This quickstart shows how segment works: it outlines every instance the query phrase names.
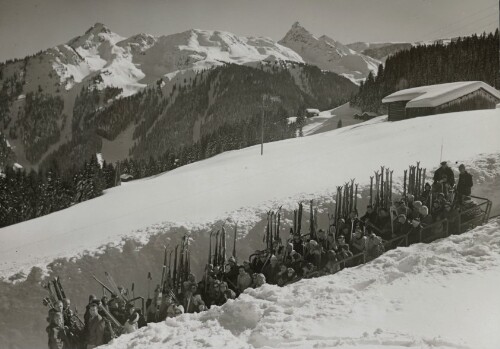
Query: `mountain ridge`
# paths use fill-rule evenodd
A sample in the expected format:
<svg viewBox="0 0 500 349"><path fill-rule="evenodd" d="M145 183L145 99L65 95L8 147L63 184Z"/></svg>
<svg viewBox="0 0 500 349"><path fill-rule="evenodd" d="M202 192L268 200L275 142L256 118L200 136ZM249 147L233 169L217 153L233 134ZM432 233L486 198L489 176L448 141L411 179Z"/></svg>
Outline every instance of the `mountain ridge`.
<svg viewBox="0 0 500 349"><path fill-rule="evenodd" d="M347 46L325 35L317 37L311 33L298 22L295 22L286 34L278 43L290 48L299 54L303 58L306 63L318 66L320 69L331 71L348 78L352 81L358 84L366 78L371 70L374 74L381 62L373 58L357 52L351 49Z"/></svg>
<svg viewBox="0 0 500 349"><path fill-rule="evenodd" d="M96 89L101 97L88 93L87 98L98 98L83 109L87 113L93 113L109 106L124 97L130 97L150 87L160 86L164 97L176 98L180 87L193 82L199 72L230 64L244 65L257 69L263 69L269 74L285 68L295 77L286 84L293 82L312 98L306 97L311 101L319 101L312 93L327 94L320 91L319 86L331 86L332 81L345 86L345 91L355 91L352 87L330 75L311 90L312 82L301 78L306 61L294 50L266 37L240 36L225 31L192 29L180 33L156 36L140 32L127 38L115 33L102 23L96 23L83 33L61 44L20 60L10 61L0 64L0 129L11 143L20 163L26 167L36 169L50 154L65 145L80 146L82 141L92 144L92 149L101 149L102 141L90 135L83 136L85 118L83 114L75 118L75 101L84 89ZM338 45L341 54L352 54L352 50L323 35L322 40L328 49L335 50L333 46ZM128 131L129 123L119 127L121 133L128 133L126 144L140 144L136 130ZM123 148L115 160L130 156L129 150ZM157 118L164 114L149 118L148 125L157 127ZM109 139L103 138L108 146L117 136L114 130ZM40 108L42 103L45 111L33 115L30 111ZM334 96L333 100L346 102L345 96ZM298 107L285 106L288 112L296 111ZM36 120L41 115L50 115L43 120ZM27 110L26 95L32 106ZM42 127L33 127L26 126L37 123ZM326 107L333 107L337 105L327 102ZM318 105L305 105L301 107L318 107ZM307 73L309 77L322 75ZM145 124L140 120L134 119L140 125ZM95 124L103 124L98 119ZM294 104L303 104L303 100Z"/></svg>

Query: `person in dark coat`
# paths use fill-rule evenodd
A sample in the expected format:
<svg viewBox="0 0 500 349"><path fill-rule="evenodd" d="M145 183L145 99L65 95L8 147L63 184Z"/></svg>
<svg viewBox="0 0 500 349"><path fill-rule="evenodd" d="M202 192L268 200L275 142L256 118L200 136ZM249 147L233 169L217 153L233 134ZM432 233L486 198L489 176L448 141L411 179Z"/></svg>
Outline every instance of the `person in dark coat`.
<svg viewBox="0 0 500 349"><path fill-rule="evenodd" d="M391 218L388 211L384 208L380 208L377 221L375 225L380 230L376 232L381 235L380 236L380 237L385 240L389 240L392 238L391 219Z"/></svg>
<svg viewBox="0 0 500 349"><path fill-rule="evenodd" d="M459 204L462 204L462 200L463 196L470 196L471 194L471 189L473 185L472 175L467 172L464 165L462 163L459 167L459 173L460 171L457 187L457 195L458 193L457 199Z"/></svg>
<svg viewBox="0 0 500 349"><path fill-rule="evenodd" d="M300 235L298 234L294 234L292 244L293 242L293 250L300 254L300 255L304 255L304 243Z"/></svg>
<svg viewBox="0 0 500 349"><path fill-rule="evenodd" d="M405 214L399 214L397 220L394 224L394 232L396 236L403 236L409 233L410 229L411 229L411 225L407 218Z"/></svg>
<svg viewBox="0 0 500 349"><path fill-rule="evenodd" d="M446 175L446 179L449 186L453 187L455 184L455 179L454 174L452 169L448 166L446 161L442 161L441 164L440 168L435 171L434 176L433 178L435 182L440 181L442 181L444 175Z"/></svg>
<svg viewBox="0 0 500 349"><path fill-rule="evenodd" d="M368 223L375 225L378 217L377 214L377 212L373 209L372 205L368 205L366 211L366 212L360 219L361 222L366 226L369 231L371 231L371 228Z"/></svg>
<svg viewBox="0 0 500 349"><path fill-rule="evenodd" d="M416 217L415 219L414 217L411 223L412 226L408 233L408 244L411 244L420 242L420 236L423 228L422 227L420 223L420 218Z"/></svg>
<svg viewBox="0 0 500 349"><path fill-rule="evenodd" d="M105 320L101 316L98 311L100 302L98 300L94 300L89 305L89 320L87 328L86 339L87 344L86 349L91 349L101 345L105 344L104 335L106 324Z"/></svg>

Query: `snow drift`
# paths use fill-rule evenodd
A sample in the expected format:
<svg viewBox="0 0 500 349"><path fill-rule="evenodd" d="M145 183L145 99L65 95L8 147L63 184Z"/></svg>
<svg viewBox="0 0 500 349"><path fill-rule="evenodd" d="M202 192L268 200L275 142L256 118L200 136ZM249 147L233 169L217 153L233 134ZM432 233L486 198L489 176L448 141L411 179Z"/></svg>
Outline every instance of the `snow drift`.
<svg viewBox="0 0 500 349"><path fill-rule="evenodd" d="M497 294L500 283L500 220L495 220L470 232L428 244L418 244L390 251L368 264L356 268L346 269L334 275L301 281L283 288L267 285L258 289L249 289L236 300L199 314L186 314L159 324L153 324L132 334L122 336L106 347L111 349L199 348L377 348L468 348L497 349L500 345L500 299Z"/></svg>
<svg viewBox="0 0 500 349"><path fill-rule="evenodd" d="M496 136L500 125L500 109L435 115L397 122L386 122L385 116L363 123L311 136L264 144L264 156L260 156L260 146L225 153L206 160L191 164L161 175L132 182L106 191L103 196L39 218L0 229L0 277L8 277L21 271L28 273L32 266L44 268L56 258L70 257L94 250L108 243L117 243L123 236L146 240L149 236L173 225L184 226L189 229L229 217L241 227L253 225L259 218L255 214L274 205L293 205L305 194L317 197L332 195L336 186L351 178L356 178L361 185L367 183L373 170L385 164L399 174L411 163L420 160L423 167L434 168L439 162L441 145L443 145L443 157L453 162L487 158L489 154L500 154L500 139ZM492 172L499 173L498 163L486 163Z"/></svg>

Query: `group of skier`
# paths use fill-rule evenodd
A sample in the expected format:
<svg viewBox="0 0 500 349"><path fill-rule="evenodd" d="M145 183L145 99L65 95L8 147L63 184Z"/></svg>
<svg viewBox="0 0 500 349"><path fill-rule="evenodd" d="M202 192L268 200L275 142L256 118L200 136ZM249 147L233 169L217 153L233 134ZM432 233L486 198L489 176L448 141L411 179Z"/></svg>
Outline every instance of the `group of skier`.
<svg viewBox="0 0 500 349"><path fill-rule="evenodd" d="M104 287L108 290L111 298L90 295L83 320L71 312L69 299L65 297L59 280L54 284L55 288L51 298L47 331L49 335L49 348L89 349L102 344L123 333L130 333L150 322L160 322L183 313L194 313L201 312L213 306L219 306L236 297L248 288L257 288L267 283L280 286L284 286L305 279L335 273L344 268L374 259L388 248L394 248L389 242L398 237L407 237L407 244L423 241L422 233L427 227L432 228L425 234L438 234L443 225L435 223L447 219L449 232L460 233L458 216L463 213L462 221L471 220L482 212L474 210L474 204L471 199L472 176L460 165L458 183L455 187L454 172L444 161L434 175L432 184L419 181L421 171L417 168L414 176L410 175L407 193L405 172L405 194L401 200L391 201L392 171L386 189L385 200L381 197L368 205L364 215L358 216L355 197L353 184L344 191L344 202L339 196L337 204L343 207L327 229L318 229L311 201L311 227L308 234L300 234L300 220L290 228L290 236L283 242L279 235L280 213L269 215L265 238L266 248L253 254L249 259L239 264L234 255L226 260L225 232L216 238L215 254L212 254L212 240L205 272L199 283L190 271L188 239L183 239L179 257L176 247L173 275L167 259L166 249L161 283L156 288L153 295L142 308L135 307L135 300L128 299L123 288L116 285L112 279L108 279L112 286L108 286L96 279ZM382 196L384 186L382 181L377 187L377 197ZM356 260L356 256L363 256L362 260Z"/></svg>

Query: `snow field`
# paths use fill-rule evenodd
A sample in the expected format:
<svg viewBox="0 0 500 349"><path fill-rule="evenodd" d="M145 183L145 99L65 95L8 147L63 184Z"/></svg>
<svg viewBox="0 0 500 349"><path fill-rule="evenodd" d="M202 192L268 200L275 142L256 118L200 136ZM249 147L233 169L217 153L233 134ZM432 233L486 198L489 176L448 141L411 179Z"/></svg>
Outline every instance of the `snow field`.
<svg viewBox="0 0 500 349"><path fill-rule="evenodd" d="M283 288L270 285L248 290L237 299L203 313L183 315L118 338L105 348L141 348L148 349L165 348L351 348L472 348L495 349L500 346L500 299L497 294L500 283L500 221L497 219L462 235L454 236L428 244L418 244L390 251L366 265L344 270L334 275L301 281Z"/></svg>
<svg viewBox="0 0 500 349"><path fill-rule="evenodd" d="M468 161L500 153L500 141L496 134L500 126L500 110L484 110L480 111L443 114L390 123L383 116L366 122L315 135L265 144L264 156L260 156L260 146L227 152L206 160L194 163L164 174L132 182L107 191L103 196L36 219L0 229L0 276L7 277L21 271L27 273L34 265L45 269L47 264L57 258L71 257L94 251L107 244L119 244L122 238L130 237L144 241L159 230L148 227L183 226L190 229L230 217L233 222L238 221L241 230L245 230L259 219L255 213L267 209L268 204L293 205L304 195L320 197L333 194L336 185L340 185L350 178L356 178L361 185L368 183L373 170L385 165L394 170L395 176L401 175L410 163L420 160L422 167L433 168L439 163L441 143L443 144L443 158L452 161ZM492 172L500 172L498 164L492 164Z"/></svg>

